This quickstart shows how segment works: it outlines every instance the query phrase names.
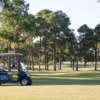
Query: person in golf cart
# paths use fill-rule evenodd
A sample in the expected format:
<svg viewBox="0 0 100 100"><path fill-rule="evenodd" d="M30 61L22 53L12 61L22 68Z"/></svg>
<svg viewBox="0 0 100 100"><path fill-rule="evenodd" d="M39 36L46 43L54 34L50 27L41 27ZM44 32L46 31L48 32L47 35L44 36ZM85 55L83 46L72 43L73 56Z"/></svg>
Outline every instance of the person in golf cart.
<svg viewBox="0 0 100 100"><path fill-rule="evenodd" d="M6 72L2 66L0 66L0 72L5 72L6 74L7 70Z"/></svg>
<svg viewBox="0 0 100 100"><path fill-rule="evenodd" d="M14 83L21 82L19 83L23 86L30 85L32 84L32 80L30 75L25 71L25 67L23 63L19 61L21 60L19 58L18 61L18 66L17 67L18 71L17 76L17 80L15 77L15 80L12 76L13 74L11 72L11 57L16 56L20 56L23 54L17 53L0 53L0 56L6 56L10 58L9 60L8 67L8 71L5 71L1 65L0 70L0 84L5 83Z"/></svg>
<svg viewBox="0 0 100 100"><path fill-rule="evenodd" d="M2 66L0 66L0 72L3 72L4 70Z"/></svg>

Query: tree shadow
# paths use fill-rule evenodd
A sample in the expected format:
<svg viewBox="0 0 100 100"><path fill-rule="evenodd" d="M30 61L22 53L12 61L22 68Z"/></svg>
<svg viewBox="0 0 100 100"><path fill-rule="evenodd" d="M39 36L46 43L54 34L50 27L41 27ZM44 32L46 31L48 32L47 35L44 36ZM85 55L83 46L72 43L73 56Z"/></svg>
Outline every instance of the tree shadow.
<svg viewBox="0 0 100 100"><path fill-rule="evenodd" d="M62 78L66 77L79 78L83 78L94 79L99 78L100 80L100 73L75 73L73 74L69 74L57 75L51 75L49 76L56 77L62 77Z"/></svg>
<svg viewBox="0 0 100 100"><path fill-rule="evenodd" d="M33 84L31 85L100 85L100 80L98 79L96 80L92 79L90 80L84 79L80 80L82 79L63 79L49 78L39 78L41 79L37 78L34 78L33 80Z"/></svg>
<svg viewBox="0 0 100 100"><path fill-rule="evenodd" d="M55 86L58 85L100 85L100 74L99 72L91 73L93 72L89 73L88 72L86 73L78 73L80 72L76 73L62 73L61 71L61 75L57 74L55 73L57 72L51 72L50 74L47 72L39 73L41 72L37 73L36 71L35 75L30 76L32 77L33 84L31 85L33 86L37 86L52 85L50 86L55 85ZM1 86L20 86L20 84L18 83L12 83L8 84L4 84Z"/></svg>
<svg viewBox="0 0 100 100"><path fill-rule="evenodd" d="M33 85L100 85L100 73L81 73L75 74L77 73L73 74L69 74L55 75L39 75L33 76L33 80L32 78L33 82Z"/></svg>

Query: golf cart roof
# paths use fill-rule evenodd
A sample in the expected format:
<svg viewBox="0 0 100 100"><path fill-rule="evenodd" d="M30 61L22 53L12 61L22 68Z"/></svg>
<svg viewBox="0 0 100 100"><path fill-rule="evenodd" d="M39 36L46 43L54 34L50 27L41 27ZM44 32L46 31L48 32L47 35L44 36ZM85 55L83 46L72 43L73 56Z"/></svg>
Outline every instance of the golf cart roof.
<svg viewBox="0 0 100 100"><path fill-rule="evenodd" d="M24 54L18 53L0 53L0 56L22 56Z"/></svg>

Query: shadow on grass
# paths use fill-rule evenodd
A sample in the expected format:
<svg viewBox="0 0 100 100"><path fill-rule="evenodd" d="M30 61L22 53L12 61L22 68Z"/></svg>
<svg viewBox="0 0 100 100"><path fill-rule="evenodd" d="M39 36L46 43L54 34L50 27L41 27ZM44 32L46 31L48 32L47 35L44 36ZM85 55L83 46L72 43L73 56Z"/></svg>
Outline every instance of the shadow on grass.
<svg viewBox="0 0 100 100"><path fill-rule="evenodd" d="M50 74L46 72L46 73L43 74L39 73L35 73L35 75L32 75L32 79L33 83L32 86L38 86L51 85L55 85L53 86L60 85L100 85L100 73L98 72L84 73L61 73L61 75L57 74L59 75L56 75L56 71L53 75L51 74L52 72ZM20 84L18 83L14 83L16 84L3 84L3 86L20 86Z"/></svg>
<svg viewBox="0 0 100 100"><path fill-rule="evenodd" d="M94 79L92 78L96 79L99 78L100 80L100 73L76 73L72 74L68 73L70 74L57 75L51 75L49 76L56 77L60 77L64 78L68 77L75 78L83 78Z"/></svg>
<svg viewBox="0 0 100 100"><path fill-rule="evenodd" d="M31 72L31 76L34 77L34 76L37 77L38 76L42 78L43 77L60 77L65 78L69 77L74 78L72 77L76 78L80 78L78 77L83 78L99 78L100 80L100 73L98 72L83 72L85 73L79 72L66 72L68 73L62 72L35 72L33 75Z"/></svg>
<svg viewBox="0 0 100 100"><path fill-rule="evenodd" d="M73 74L69 74L57 75L41 75L33 76L33 85L100 85L100 73L77 73Z"/></svg>
<svg viewBox="0 0 100 100"><path fill-rule="evenodd" d="M60 79L48 78L50 79L46 78L39 78L41 79L37 78L34 78L33 81L33 85L100 85L100 80L98 79L99 80L95 80L93 79L89 80L81 79L83 80L79 79Z"/></svg>

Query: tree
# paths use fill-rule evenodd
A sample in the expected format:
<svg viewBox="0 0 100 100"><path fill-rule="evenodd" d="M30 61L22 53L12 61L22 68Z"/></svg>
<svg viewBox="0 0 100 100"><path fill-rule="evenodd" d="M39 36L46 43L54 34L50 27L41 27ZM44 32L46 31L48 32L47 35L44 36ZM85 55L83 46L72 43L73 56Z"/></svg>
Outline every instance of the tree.
<svg viewBox="0 0 100 100"><path fill-rule="evenodd" d="M100 41L100 24L99 24L95 27L94 32L95 32L94 35L95 39L94 37L94 41L95 45L94 43L95 55L95 71L97 71L97 66L98 58L97 60L98 54L98 44Z"/></svg>
<svg viewBox="0 0 100 100"><path fill-rule="evenodd" d="M89 54L91 49L94 49L95 51L95 70L97 70L97 62L96 58L97 54L96 51L96 47L95 43L96 41L96 37L92 29L91 29L86 25L82 25L78 30L78 31L80 34L79 39L80 43L80 47L81 53L84 59L85 64L86 66L87 60L88 55L87 57L88 53Z"/></svg>
<svg viewBox="0 0 100 100"><path fill-rule="evenodd" d="M69 35L67 39L68 41L68 50L69 56L71 60L71 66L74 72L75 65L74 67L76 58L76 54L77 50L76 52L77 45L77 41L75 35L72 31L69 32L71 33L67 35Z"/></svg>
<svg viewBox="0 0 100 100"><path fill-rule="evenodd" d="M63 12L61 11L56 11L58 12L53 12L50 14L49 23L50 23L50 27L52 35L53 43L53 56L54 68L55 72L56 70L56 42L57 38L60 34L65 33L65 30L68 29L69 24L70 26L70 21L68 16Z"/></svg>
<svg viewBox="0 0 100 100"><path fill-rule="evenodd" d="M0 32L0 36L3 38L8 40L9 42L10 48L13 42L14 45L15 43L15 47L18 47L19 45L19 43L23 42L25 40L24 37L25 34L27 30L26 25L26 18L28 15L28 13L27 13L29 5L24 2L26 1L22 0L5 0L1 1L3 2L2 12L0 14L1 18L0 19L1 23Z"/></svg>
<svg viewBox="0 0 100 100"><path fill-rule="evenodd" d="M41 17L41 16L37 16L36 19L35 24L35 28L36 32L35 33L36 37L39 37L40 39L40 44L39 48L40 46L39 51L40 51L39 54L39 70L40 72L40 67L41 57L41 53L42 39L45 38L46 38L46 30L47 22L45 21L46 20ZM45 43L46 43L46 42L45 41ZM45 47L46 49L46 46ZM46 66L46 65L45 64L45 66Z"/></svg>
<svg viewBox="0 0 100 100"><path fill-rule="evenodd" d="M41 17L47 22L47 26L46 24L45 29L49 31L44 32L44 36L43 41L46 41L44 42L45 54L45 65L48 65L46 64L47 60L47 56L48 52L46 44L47 45L48 44L49 46L50 44L53 50L53 58L54 66L54 70L56 70L56 61L57 63L56 58L56 50L57 46L56 42L57 38L60 38L61 34L66 34L65 30L67 30L69 25L70 25L70 21L68 16L64 13L62 11L58 11L54 12L47 9L43 9L45 10L41 10L41 11L37 13L37 16ZM49 40L52 42L47 41Z"/></svg>
<svg viewBox="0 0 100 100"><path fill-rule="evenodd" d="M52 11L51 11L47 9L42 9L44 10L39 11L37 14L38 17L44 20L45 21L40 24L40 27L42 23L42 26L39 30L41 31L40 35L42 38L44 47L45 61L45 70L48 70L48 60L47 53L48 55L47 50L47 41L49 33L49 29L48 18L50 14ZM46 24L43 24L44 23ZM41 33L42 33L42 34L41 35ZM41 39L41 38L40 37L40 39Z"/></svg>
<svg viewBox="0 0 100 100"><path fill-rule="evenodd" d="M66 50L66 46L67 42L66 37L64 33L60 34L59 35L56 39L57 43L56 42L57 46L57 54L59 54L55 56L57 56L58 66L58 70L61 70L62 68L62 61L64 61L64 56L66 55L66 51L64 50Z"/></svg>

